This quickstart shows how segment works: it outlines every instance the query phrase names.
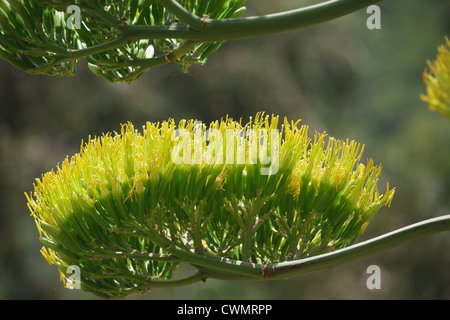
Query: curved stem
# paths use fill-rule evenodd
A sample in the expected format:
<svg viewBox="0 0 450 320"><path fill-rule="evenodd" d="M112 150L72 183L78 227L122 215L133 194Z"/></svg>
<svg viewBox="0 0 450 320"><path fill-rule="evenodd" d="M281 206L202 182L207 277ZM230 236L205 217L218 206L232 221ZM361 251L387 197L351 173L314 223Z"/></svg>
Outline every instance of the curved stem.
<svg viewBox="0 0 450 320"><path fill-rule="evenodd" d="M386 251L415 240L441 232L450 231L450 215L440 217L427 220L399 229L378 237L338 250L334 252L300 260L271 264L266 267L266 279L281 279L289 277L333 267L346 263L357 260Z"/></svg>
<svg viewBox="0 0 450 320"><path fill-rule="evenodd" d="M322 3L303 8L272 14L244 18L209 20L201 27L201 31L196 31L192 29L198 30L198 18L194 15L188 15L183 7L184 17L188 22L184 23L176 23L166 26L152 26L130 25L125 25L125 33L135 40L146 38L156 39L167 38L173 38L202 41L202 42L235 40L240 39L261 36L289 31L335 19L364 8L368 6L383 1L381 0L332 0ZM166 1L158 0L166 6L170 5L171 10L175 8L174 1ZM178 8L180 13L182 9ZM189 21L187 15L191 18Z"/></svg>
<svg viewBox="0 0 450 320"><path fill-rule="evenodd" d="M217 38L226 37L222 40L232 40L227 36L231 34L237 36L232 39L239 39L289 31L317 24L335 19L364 8L375 3L381 2L382 0L333 0L303 8L257 17L252 17L236 19L230 19L214 20L208 21L204 29L204 33L213 33Z"/></svg>

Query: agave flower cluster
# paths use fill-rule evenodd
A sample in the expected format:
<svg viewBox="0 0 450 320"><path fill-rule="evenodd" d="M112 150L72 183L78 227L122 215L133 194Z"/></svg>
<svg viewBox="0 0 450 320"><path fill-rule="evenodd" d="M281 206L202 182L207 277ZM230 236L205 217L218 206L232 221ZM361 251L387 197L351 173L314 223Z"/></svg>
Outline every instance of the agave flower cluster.
<svg viewBox="0 0 450 320"><path fill-rule="evenodd" d="M56 170L48 172L36 180L34 192L27 194L28 204L40 233L40 240L44 245L42 252L49 263L57 265L64 279L68 267L74 265L80 267L83 289L99 294L115 295L142 285L145 281L169 279L182 258L175 252L186 252L200 256L211 256L261 264L285 261L323 253L348 246L363 232L370 220L381 207L390 204L395 191L388 186L385 195L378 193L377 182L381 169L370 160L365 164L359 163L364 147L353 141L342 141L327 137L325 133L308 134L308 127L285 119L280 129L278 117L259 114L246 124L228 118L201 126L204 137L212 129L224 134L231 129L239 131L243 148L227 148L225 142L222 161L178 162L172 160L181 140L177 132L187 132L194 139L199 122L182 120L177 125L174 120L146 124L141 134L131 123L123 125L120 132L89 139L71 159L67 158ZM259 154L273 155L276 150L279 162L277 170L264 175L260 172L268 165L259 159L252 159L250 132L279 133L280 137L263 144L262 139L271 135L257 136ZM240 152L244 152L243 161L228 161L230 152L234 152L237 160ZM202 152L206 154L211 141L203 140L200 146ZM198 268L209 277L215 277L215 270ZM192 151L197 147L192 143Z"/></svg>
<svg viewBox="0 0 450 320"><path fill-rule="evenodd" d="M170 25L176 26L185 22L178 19L175 14L162 5L168 1L148 1L129 0L125 1L47 0L24 1L20 0L0 1L0 57L26 72L39 73L55 76L67 76L75 74L78 59L85 58L92 72L111 82L123 81L132 82L136 80L148 69L166 62L171 54L183 46L184 41L175 37L155 36L157 32ZM223 0L217 1L205 0L201 1L181 0L175 3L198 17L204 16L213 19L229 19L242 17L246 10L243 6L247 0ZM173 59L185 73L192 63L205 64L211 55L220 48L223 42L210 41L193 45L178 58ZM148 28L152 35L145 37L133 37L127 26L141 28ZM78 8L75 15L70 8Z"/></svg>
<svg viewBox="0 0 450 320"><path fill-rule="evenodd" d="M430 109L439 112L450 119L450 40L446 37L446 43L438 47L438 55L434 61L428 61L428 69L423 72L423 80L426 85L427 91L427 95L421 95L422 100L428 103Z"/></svg>

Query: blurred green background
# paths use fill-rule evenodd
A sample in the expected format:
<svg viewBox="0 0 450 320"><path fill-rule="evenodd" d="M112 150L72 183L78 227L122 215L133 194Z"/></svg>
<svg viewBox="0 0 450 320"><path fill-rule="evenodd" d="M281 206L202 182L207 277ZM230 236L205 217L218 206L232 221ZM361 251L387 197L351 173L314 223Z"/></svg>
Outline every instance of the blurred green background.
<svg viewBox="0 0 450 320"><path fill-rule="evenodd" d="M340 139L353 139L366 145L364 156L384 165L379 187L384 192L387 181L397 189L392 206L379 211L358 242L418 221L450 213L450 121L437 113L429 111L418 95L425 92L422 75L427 60L435 58L438 46L450 32L450 2L446 0L387 0L381 3L381 30L370 30L365 26L368 15L364 10L324 24L277 35L226 43L205 66L193 66L188 74L183 74L176 65L163 66L149 71L133 84L111 84L89 72L84 61L79 61L77 76L66 78L29 75L0 60L0 299L97 299L93 295L63 288L55 266L49 266L39 252L41 246L33 219L28 210L24 193L32 191L34 179L53 168L66 157L79 151L81 141L104 132L120 130L120 124L131 120L138 128L147 121L155 122L171 118L195 118L207 123L226 116L246 120L260 110L308 124L312 133L317 130ZM227 282L210 280L185 287L154 290L144 296L132 295L128 299L450 299L450 233L441 233L353 263L284 281L262 282ZM249 15L271 13L321 1L296 1L248 0ZM381 290L370 290L366 287L367 267L374 264L381 268ZM189 272L189 266L182 266L180 273Z"/></svg>

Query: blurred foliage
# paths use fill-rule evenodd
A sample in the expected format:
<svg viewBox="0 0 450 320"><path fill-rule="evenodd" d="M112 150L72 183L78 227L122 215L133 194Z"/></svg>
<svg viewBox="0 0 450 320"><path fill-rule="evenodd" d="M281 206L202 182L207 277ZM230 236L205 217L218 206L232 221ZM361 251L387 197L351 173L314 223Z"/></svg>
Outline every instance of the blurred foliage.
<svg viewBox="0 0 450 320"><path fill-rule="evenodd" d="M421 1L388 1L380 2L382 30L367 30L366 25L367 15L364 10L328 23L278 35L227 43L211 58L206 66L193 66L188 74L182 74L175 64L146 72L134 85L108 83L89 72L86 63L80 61L78 75L68 78L55 78L27 74L2 61L0 67L0 193L2 205L0 211L0 299L94 298L78 290L66 290L60 282L56 271L41 257L37 231L27 208L24 193L30 191L35 178L53 168L67 156L79 152L81 140L107 131L120 130L120 124L131 120L138 128L147 121L155 122L171 118L195 118L207 123L229 114L232 118L247 120L250 115L263 111L295 119L300 118L314 130L324 131L339 139L354 139L366 145L365 155L383 163L383 179L396 186L396 196L390 208L383 208L366 230L363 238L369 238L424 219L450 213L450 152L449 148L450 126L448 119L435 112L430 112L419 96L426 90L422 81L422 73L428 60L436 57L436 49L450 32L450 4L447 0ZM350 264L285 281L245 283L214 281L173 289L159 289L144 297L134 296L129 298L157 299L450 299L450 236L444 233ZM262 14L296 7L297 1L258 0L258 6L248 5L249 14ZM382 290L369 291L366 286L366 268L372 264L380 265L382 275Z"/></svg>

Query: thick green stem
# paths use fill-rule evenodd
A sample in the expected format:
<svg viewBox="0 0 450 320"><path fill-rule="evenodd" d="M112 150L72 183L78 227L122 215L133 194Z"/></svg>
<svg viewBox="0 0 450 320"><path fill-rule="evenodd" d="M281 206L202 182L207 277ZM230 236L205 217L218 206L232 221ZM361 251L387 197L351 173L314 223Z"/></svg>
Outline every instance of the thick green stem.
<svg viewBox="0 0 450 320"><path fill-rule="evenodd" d="M187 23L176 23L166 26L151 26L129 25L125 26L125 33L134 40L147 38L152 39L175 38L179 39L194 40L205 42L234 40L261 36L289 31L324 22L338 18L371 5L383 1L381 0L333 0L308 7L267 15L234 19L229 19L209 20L202 26L201 31L195 31L192 29L198 29L198 20L191 15L191 22L196 24L192 27ZM171 1L159 1L167 6Z"/></svg>
<svg viewBox="0 0 450 320"><path fill-rule="evenodd" d="M386 234L346 248L330 253L304 259L267 265L265 275L265 279L282 279L324 269L333 267L383 252L415 240L441 232L450 231L450 215L427 220L402 228Z"/></svg>

